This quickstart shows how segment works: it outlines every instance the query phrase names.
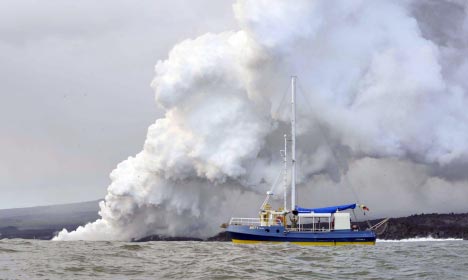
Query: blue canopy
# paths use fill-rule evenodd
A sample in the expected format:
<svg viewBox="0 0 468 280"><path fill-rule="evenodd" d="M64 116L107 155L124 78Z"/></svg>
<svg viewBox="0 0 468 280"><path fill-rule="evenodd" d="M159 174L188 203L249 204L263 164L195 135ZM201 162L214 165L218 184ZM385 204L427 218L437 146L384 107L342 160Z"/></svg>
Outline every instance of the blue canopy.
<svg viewBox="0 0 468 280"><path fill-rule="evenodd" d="M356 206L355 202L354 204L349 204L336 206L332 206L320 208L306 208L296 207L296 210L300 213L313 213L311 212L318 213L334 213L338 211L342 211L348 209L354 209Z"/></svg>

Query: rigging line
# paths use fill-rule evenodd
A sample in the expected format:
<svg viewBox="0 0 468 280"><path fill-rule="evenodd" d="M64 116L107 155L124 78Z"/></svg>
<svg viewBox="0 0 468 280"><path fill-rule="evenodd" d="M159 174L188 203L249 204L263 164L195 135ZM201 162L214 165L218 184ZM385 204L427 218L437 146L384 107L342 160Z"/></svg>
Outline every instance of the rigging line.
<svg viewBox="0 0 468 280"><path fill-rule="evenodd" d="M355 222L358 222L358 220L357 216L355 212L355 209L352 209L353 217L354 215Z"/></svg>
<svg viewBox="0 0 468 280"><path fill-rule="evenodd" d="M284 102L285 97L289 94L287 94L289 89L289 83L288 86L287 85L286 90L283 91L283 97L282 97L280 102L277 107L275 113L271 116L273 117L277 116L279 112L279 108L280 110ZM258 161L258 156L253 160L253 164L251 170L254 170L257 165ZM256 184L251 184L247 182L249 186L250 185L254 185Z"/></svg>
<svg viewBox="0 0 468 280"><path fill-rule="evenodd" d="M279 111L282 107L283 104L285 100L285 98L288 94L289 88L290 87L289 84L288 85L284 91L283 92L282 98L275 111L273 115L272 114L273 117L278 115ZM283 175L284 171L282 170L281 170L278 175L273 184L271 187L270 191L274 193L273 190L275 190L278 184L278 182L279 178ZM253 166L252 170L254 170L257 165L259 158L258 160L258 156L253 162ZM253 186L256 184L246 184L249 185Z"/></svg>
<svg viewBox="0 0 468 280"><path fill-rule="evenodd" d="M278 102L278 106L275 111L273 115L271 116L273 117L277 116L283 104L285 99L288 94L289 89L290 85L288 84L289 85L285 88L287 89L283 91L283 95L281 98L281 100L279 104ZM249 169L254 170L258 163L258 157L257 157L253 160L253 164L251 168ZM251 186L255 185L254 183L252 184L246 181L247 185Z"/></svg>
<svg viewBox="0 0 468 280"><path fill-rule="evenodd" d="M278 183L279 179L283 174L283 171L281 170L275 180L270 190L272 192L274 193L272 194L275 194L274 190L275 190Z"/></svg>
<svg viewBox="0 0 468 280"><path fill-rule="evenodd" d="M318 120L318 118L314 116L317 121L315 122L320 131L322 136L325 141L326 145L333 156L333 159L336 165L340 170L339 171L343 178L344 182L345 185L348 186L358 205L361 205L360 200L358 195L357 194L348 178L341 170L342 169L339 162L338 161L338 155L336 151L331 147L330 142L326 133L325 134L325 129ZM305 101L306 105L308 105L310 109L312 114L314 115L314 111L313 108L306 95L305 92L300 83L296 83L299 89L299 93L301 94ZM359 208L364 216L366 216L366 214L363 209L362 210L360 206ZM370 219L369 215L366 220L369 225L369 217Z"/></svg>
<svg viewBox="0 0 468 280"><path fill-rule="evenodd" d="M315 122L321 133L330 152L332 153L334 161L336 165L341 170L340 166L341 167L338 161L338 156L336 151L331 147L330 142L325 131L324 127L319 122L317 117L315 117L313 108L308 99L300 83L298 82L297 81L297 85L299 89L299 93L301 94L305 101L311 111L311 113L317 121ZM341 174L345 181L345 184L348 185L357 203L360 204L360 200L357 194L346 176L339 170L340 174Z"/></svg>
<svg viewBox="0 0 468 280"><path fill-rule="evenodd" d="M290 87L288 83L288 85L284 91L283 90L283 94L280 102L273 115L271 116L273 117L277 117L280 109L281 109L283 104L285 100L285 97L290 94L288 94L289 88Z"/></svg>

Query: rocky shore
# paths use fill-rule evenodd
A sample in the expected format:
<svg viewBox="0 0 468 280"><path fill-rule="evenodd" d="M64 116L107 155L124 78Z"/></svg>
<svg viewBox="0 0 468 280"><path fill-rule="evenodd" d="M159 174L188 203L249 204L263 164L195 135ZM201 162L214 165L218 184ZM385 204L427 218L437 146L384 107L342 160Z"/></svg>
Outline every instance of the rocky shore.
<svg viewBox="0 0 468 280"><path fill-rule="evenodd" d="M390 219L387 224L386 230L379 234L377 238L384 239L392 239L396 240L420 237L426 237L430 236L434 238L455 238L468 240L468 213L458 214L453 213L447 214L438 214L435 213L431 214L426 214L412 215L407 217L393 218ZM376 221L371 221L372 225L376 223Z"/></svg>

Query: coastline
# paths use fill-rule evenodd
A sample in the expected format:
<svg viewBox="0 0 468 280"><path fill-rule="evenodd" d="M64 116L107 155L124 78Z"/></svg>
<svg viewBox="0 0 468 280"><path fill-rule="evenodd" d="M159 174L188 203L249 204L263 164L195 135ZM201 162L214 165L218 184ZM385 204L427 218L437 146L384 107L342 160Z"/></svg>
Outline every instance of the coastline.
<svg viewBox="0 0 468 280"><path fill-rule="evenodd" d="M434 213L430 214L417 214L405 217L394 218L390 218L387 224L385 231L376 233L380 242L388 240L389 241L410 240L414 238L440 240L445 239L468 240L468 213L453 213L443 214ZM29 239L50 240L60 231L64 228L70 231L85 224L86 222L71 224L58 224L50 225L44 224L39 227L31 228L0 224L0 239L11 239L16 238ZM217 234L208 238L204 239L193 237L169 237L154 235L147 236L143 238L132 240L134 242L165 241L204 241L209 242L216 241L220 242L225 241L230 241L226 233L222 231ZM361 228L367 228L367 222L354 222ZM381 219L375 219L370 221L371 225L377 223Z"/></svg>

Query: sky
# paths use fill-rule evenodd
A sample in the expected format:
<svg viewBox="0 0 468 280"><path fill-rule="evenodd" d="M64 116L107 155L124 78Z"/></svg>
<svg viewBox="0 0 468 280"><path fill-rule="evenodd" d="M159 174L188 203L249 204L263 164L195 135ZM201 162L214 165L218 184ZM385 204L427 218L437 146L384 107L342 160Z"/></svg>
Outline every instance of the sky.
<svg viewBox="0 0 468 280"><path fill-rule="evenodd" d="M166 58L171 47L186 38L193 38L208 32L218 32L237 29L232 10L232 1L214 1L206 0L188 1L110 0L98 1L86 0L82 1L60 0L41 1L29 0L5 0L0 3L0 152L0 209L85 201L103 198L110 182L109 174L119 162L139 152L142 148L148 126L163 113L154 103L154 92L150 86L156 62Z"/></svg>

